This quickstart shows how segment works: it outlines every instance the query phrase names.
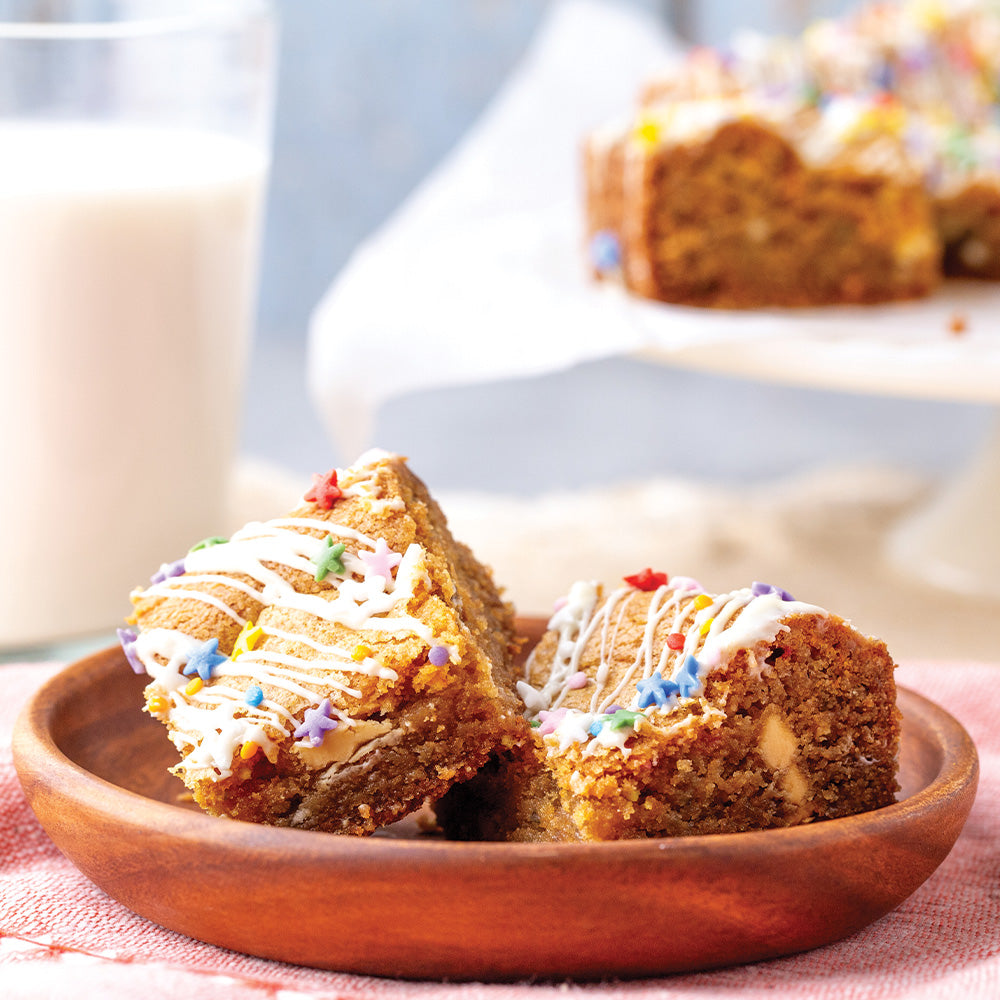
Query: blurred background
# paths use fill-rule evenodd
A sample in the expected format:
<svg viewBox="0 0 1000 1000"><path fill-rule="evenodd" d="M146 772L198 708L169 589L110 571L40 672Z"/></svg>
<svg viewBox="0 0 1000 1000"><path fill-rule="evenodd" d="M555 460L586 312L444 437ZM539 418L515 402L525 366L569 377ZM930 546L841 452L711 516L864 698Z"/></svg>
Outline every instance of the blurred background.
<svg viewBox="0 0 1000 1000"><path fill-rule="evenodd" d="M521 59L553 4L544 0L297 0L278 0L282 37L274 161L263 256L259 319L246 406L244 454L299 475L351 461L323 429L305 388L306 340L310 313L355 250L390 217L472 126ZM439 490L489 490L521 494L659 474L746 485L846 461L889 463L931 478L945 476L975 452L991 420L988 407L813 390L691 372L619 358L544 376L410 394L387 403L378 416L373 443L409 455L416 469ZM753 5L727 0L620 0L694 40L718 44L740 28L797 31L812 18L842 12L847 3L781 0ZM701 432L695 437L663 419L666 409L697 413ZM470 315L469 337L476 335L476 318Z"/></svg>

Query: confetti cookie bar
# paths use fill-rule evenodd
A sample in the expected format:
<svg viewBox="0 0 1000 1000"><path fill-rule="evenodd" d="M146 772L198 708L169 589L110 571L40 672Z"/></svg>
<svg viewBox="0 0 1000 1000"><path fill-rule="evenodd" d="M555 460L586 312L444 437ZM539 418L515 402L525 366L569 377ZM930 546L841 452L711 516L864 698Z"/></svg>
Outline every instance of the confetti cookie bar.
<svg viewBox="0 0 1000 1000"><path fill-rule="evenodd" d="M520 751L499 755L474 780L452 790L439 807L439 818L454 837L520 841L584 841L746 831L799 824L875 809L894 801L900 717L895 703L894 665L883 643L863 636L840 618L763 583L721 595L707 594L694 580L644 570L610 592L596 583L577 582L549 622L547 633L529 657L520 689L534 728L534 742Z"/></svg>
<svg viewBox="0 0 1000 1000"><path fill-rule="evenodd" d="M596 279L617 281L639 296L672 303L719 308L745 308L881 302L925 296L941 281L941 247L920 164L906 147L907 112L891 102L838 96L820 107L801 100L741 94L662 102L639 109L629 120L591 134L584 145L585 215L592 273Z"/></svg>
<svg viewBox="0 0 1000 1000"><path fill-rule="evenodd" d="M162 566L148 588L134 592L131 627L119 633L132 668L151 676L145 694L146 711L164 723L182 758L174 769L206 812L242 820L365 835L438 797L455 781L470 777L493 751L509 750L530 737L516 693L512 662L516 646L512 609L502 601L487 569L451 537L442 511L400 457L378 452L365 455L355 466L317 477L296 511L272 521L248 524L228 539L211 539L194 547L181 561Z"/></svg>

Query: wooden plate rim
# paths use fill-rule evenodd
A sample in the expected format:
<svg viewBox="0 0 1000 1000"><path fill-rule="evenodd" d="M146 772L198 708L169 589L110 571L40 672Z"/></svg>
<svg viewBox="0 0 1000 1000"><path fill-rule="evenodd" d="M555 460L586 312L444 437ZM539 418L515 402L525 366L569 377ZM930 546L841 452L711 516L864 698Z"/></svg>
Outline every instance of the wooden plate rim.
<svg viewBox="0 0 1000 1000"><path fill-rule="evenodd" d="M95 667L110 675L118 669L129 669L118 646L111 646L70 665L45 682L24 705L14 727L14 763L24 785L36 780L70 800L86 801L89 810L102 801L104 810L125 818L141 807L145 824L183 838L218 841L219 846L264 852L303 848L312 856L329 853L331 860L350 852L375 855L379 863L404 854L411 862L413 852L456 852L478 858L485 856L493 865L501 861L530 863L533 859L550 857L554 851L599 857L614 852L639 857L690 852L730 854L736 846L784 852L809 845L817 838L830 836L835 829L846 836L876 823L904 826L912 819L937 810L957 796L973 791L978 780L978 755L973 741L957 719L932 700L906 687L898 686L898 704L906 719L932 735L942 757L938 774L928 785L889 806L862 814L795 827L729 834L716 834L593 843L521 844L458 841L435 838L360 838L222 819L150 798L99 777L64 754L52 736L52 721L61 704L87 681L95 681ZM36 772L30 762L35 756L47 759L46 773Z"/></svg>

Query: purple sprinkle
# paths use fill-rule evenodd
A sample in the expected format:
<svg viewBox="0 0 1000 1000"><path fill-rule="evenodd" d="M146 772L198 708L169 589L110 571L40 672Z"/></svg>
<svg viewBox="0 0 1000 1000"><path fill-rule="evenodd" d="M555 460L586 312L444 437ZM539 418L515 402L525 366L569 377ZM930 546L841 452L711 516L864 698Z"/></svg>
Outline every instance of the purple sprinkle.
<svg viewBox="0 0 1000 1000"><path fill-rule="evenodd" d="M762 596L770 594L775 594L783 601L791 602L795 600L787 591L769 584L758 581L754 581L751 587L751 590L754 596Z"/></svg>
<svg viewBox="0 0 1000 1000"><path fill-rule="evenodd" d="M117 635L123 651L130 666L136 674L142 674L146 672L145 666L139 658L136 649L136 643L138 638L138 634L134 629L128 628L118 628Z"/></svg>
<svg viewBox="0 0 1000 1000"><path fill-rule="evenodd" d="M326 732L336 729L338 725L338 720L331 717L331 704L329 699L325 699L317 708L310 708L305 710L303 723L294 730L293 736L297 739L301 739L305 745L315 749L321 745L325 737Z"/></svg>
<svg viewBox="0 0 1000 1000"><path fill-rule="evenodd" d="M450 654L448 648L442 645L438 645L431 648L428 657L430 663L435 666L442 666L449 662L450 658Z"/></svg>
<svg viewBox="0 0 1000 1000"><path fill-rule="evenodd" d="M155 585L163 582L167 579L181 575L185 572L185 560L182 558L170 563L165 563L161 565L159 570L151 577L151 584Z"/></svg>

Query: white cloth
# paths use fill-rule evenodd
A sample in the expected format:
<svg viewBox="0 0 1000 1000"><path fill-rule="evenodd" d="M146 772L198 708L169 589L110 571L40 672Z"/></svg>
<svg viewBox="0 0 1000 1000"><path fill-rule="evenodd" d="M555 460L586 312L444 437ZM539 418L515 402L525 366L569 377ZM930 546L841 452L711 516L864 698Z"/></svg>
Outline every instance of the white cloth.
<svg viewBox="0 0 1000 1000"><path fill-rule="evenodd" d="M350 456L368 446L372 418L381 402L408 391L517 375L539 374L639 347L643 336L604 314L616 308L614 301L587 295L580 243L578 158L582 135L632 102L639 79L666 59L674 47L653 18L636 11L593 0L565 0L554 6L521 65L465 140L386 225L358 250L315 311L310 330L309 386L328 429Z"/></svg>
<svg viewBox="0 0 1000 1000"><path fill-rule="evenodd" d="M603 0L557 0L528 53L486 113L458 147L388 223L359 248L313 312L309 334L308 385L325 429L351 458L369 446L375 416L382 403L411 391L546 374L615 355L632 355L729 374L833 388L941 399L1000 403L1000 343L994 335L1000 285L951 282L929 300L874 307L844 307L808 310L705 310L647 302L589 280L582 229L580 154L582 138L591 130L623 115L633 103L642 80L677 57L679 48L653 16ZM948 333L956 313L965 320L967 331L961 338Z"/></svg>

